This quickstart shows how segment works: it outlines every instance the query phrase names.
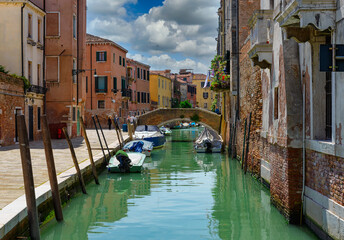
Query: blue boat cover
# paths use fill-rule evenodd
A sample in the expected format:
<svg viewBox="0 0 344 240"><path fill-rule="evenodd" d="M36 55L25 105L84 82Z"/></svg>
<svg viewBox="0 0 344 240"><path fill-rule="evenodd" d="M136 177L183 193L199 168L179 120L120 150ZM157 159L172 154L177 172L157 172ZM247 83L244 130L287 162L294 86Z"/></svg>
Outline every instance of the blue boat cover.
<svg viewBox="0 0 344 240"><path fill-rule="evenodd" d="M133 145L128 149L132 152L137 152L142 153L143 149L143 147L144 143L141 141L137 141L139 142L134 142Z"/></svg>

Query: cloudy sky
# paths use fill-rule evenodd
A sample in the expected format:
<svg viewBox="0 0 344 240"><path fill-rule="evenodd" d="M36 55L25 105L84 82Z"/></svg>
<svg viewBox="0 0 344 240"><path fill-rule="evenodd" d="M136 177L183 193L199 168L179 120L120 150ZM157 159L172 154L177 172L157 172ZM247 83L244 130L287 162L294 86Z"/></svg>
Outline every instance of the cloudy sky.
<svg viewBox="0 0 344 240"><path fill-rule="evenodd" d="M217 12L220 1L216 0L87 0L88 9L87 16L87 32L99 36L112 40L129 50L128 57L150 65L152 70L158 70L171 69L175 72L182 68L186 68L193 69L195 73L206 73L210 65L210 61L216 53L217 21Z"/></svg>

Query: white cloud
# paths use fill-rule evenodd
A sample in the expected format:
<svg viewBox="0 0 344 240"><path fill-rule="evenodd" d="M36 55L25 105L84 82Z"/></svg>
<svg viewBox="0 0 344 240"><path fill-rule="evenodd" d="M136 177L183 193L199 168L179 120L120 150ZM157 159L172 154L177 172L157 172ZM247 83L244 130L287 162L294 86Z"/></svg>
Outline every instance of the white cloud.
<svg viewBox="0 0 344 240"><path fill-rule="evenodd" d="M130 45L130 49L146 55L156 55L148 59L158 67L159 62L155 62L155 59L166 63L176 64L182 68L192 68L206 71L205 66L210 65L210 61L216 52L217 20L218 17L217 12L219 5L218 1L198 0L196 4L194 0L165 0L162 6L154 7L146 14L140 16L132 21L128 21L125 5L129 3L136 4L138 0L88 0L88 9L91 16L97 16L89 19L88 32L103 37L108 38L120 44ZM177 61L168 56L172 54L177 54L186 58L182 61ZM181 66L181 64L187 64L194 67L185 66Z"/></svg>
<svg viewBox="0 0 344 240"><path fill-rule="evenodd" d="M160 70L171 69L173 73L174 72L179 72L180 69L192 69L196 73L202 73L206 74L208 70L208 66L200 62L197 62L189 58L184 59L179 61L173 58L166 54L152 56L150 57L144 57L144 56L140 54L136 54L132 55L130 53L126 56L137 61L145 63L151 66L151 70Z"/></svg>

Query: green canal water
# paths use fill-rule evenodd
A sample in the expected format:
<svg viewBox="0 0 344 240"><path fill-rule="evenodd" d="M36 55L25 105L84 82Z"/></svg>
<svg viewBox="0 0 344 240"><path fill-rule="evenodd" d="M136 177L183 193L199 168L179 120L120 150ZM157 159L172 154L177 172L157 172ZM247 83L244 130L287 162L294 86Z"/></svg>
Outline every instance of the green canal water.
<svg viewBox="0 0 344 240"><path fill-rule="evenodd" d="M257 181L252 178L249 174L243 175L238 161L230 159L224 154L195 154L192 141L197 136L199 129L173 130L173 136L169 138L164 148L153 151L152 157L147 159L144 172L140 174L109 174L105 172L100 176L100 186L90 183L87 187L88 195L79 195L67 204L63 210L65 219L63 223L58 223L54 220L47 224L41 231L42 239L63 240L74 239L179 239L289 239L296 240L317 239L313 233L306 228L287 224L284 218L270 203L269 192ZM184 142L175 142L182 139Z"/></svg>

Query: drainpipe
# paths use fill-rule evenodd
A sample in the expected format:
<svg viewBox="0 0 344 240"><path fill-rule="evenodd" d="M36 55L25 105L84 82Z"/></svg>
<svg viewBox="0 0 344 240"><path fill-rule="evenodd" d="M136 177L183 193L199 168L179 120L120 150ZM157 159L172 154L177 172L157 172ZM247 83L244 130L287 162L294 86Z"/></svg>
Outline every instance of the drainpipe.
<svg viewBox="0 0 344 240"><path fill-rule="evenodd" d="M46 16L44 16L43 25L43 69L43 86L45 90L46 88L45 70L46 58L45 60L46 49L45 43L46 28ZM43 98L43 114L46 114L46 91ZM43 9L45 13L46 11L46 0L44 0L43 5L44 3Z"/></svg>
<svg viewBox="0 0 344 240"><path fill-rule="evenodd" d="M240 79L239 81L240 75L240 65L239 61L240 59L240 55L239 32L239 0L236 0L236 46L237 64L237 117L238 121L240 118L240 114L239 116L240 110Z"/></svg>
<svg viewBox="0 0 344 240"><path fill-rule="evenodd" d="M306 96L305 89L305 83L303 80L303 89L302 91L303 99L302 124L302 190L301 201L302 201L300 217L300 226L302 223L302 217L304 210L304 203L305 185L305 163L306 158L305 139L305 98L305 94Z"/></svg>
<svg viewBox="0 0 344 240"><path fill-rule="evenodd" d="M93 106L92 100L93 102L92 98L93 94L92 84L93 80L92 76L93 76L92 72L93 73L91 69L90 79L91 87L90 85L91 97L91 110L93 109L92 105ZM93 68L92 62L93 63L92 59L93 53L92 48L93 50L92 46L93 46L91 42L90 47L90 66L92 70Z"/></svg>
<svg viewBox="0 0 344 240"><path fill-rule="evenodd" d="M77 108L79 104L79 42L79 10L80 0L77 0L77 25L76 29L77 45L77 65L76 78L77 94L77 100L76 98L77 104ZM77 121L79 121L78 119Z"/></svg>
<svg viewBox="0 0 344 240"><path fill-rule="evenodd" d="M336 101L335 97L336 85L335 87L336 79L336 27L333 27L335 28L331 31L332 35L332 49L333 47L332 54L332 60L333 64L332 69L333 69L331 83L332 104L332 143L334 143L334 145L336 140L335 135L336 137L335 128L336 115L335 106L335 101Z"/></svg>
<svg viewBox="0 0 344 240"><path fill-rule="evenodd" d="M22 73L21 74L23 78L24 76L24 51L23 47L24 43L23 28L23 9L25 8L26 4L27 3L23 3L22 7L21 8L21 66L22 70L21 68Z"/></svg>

